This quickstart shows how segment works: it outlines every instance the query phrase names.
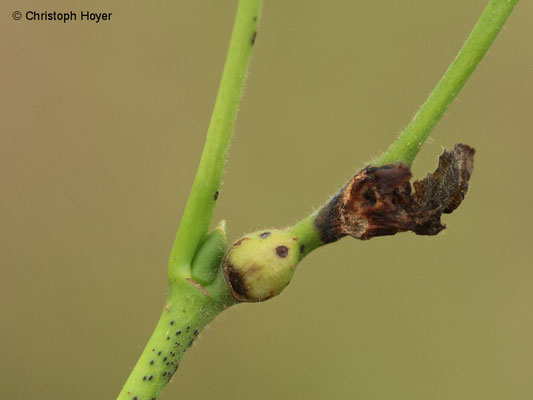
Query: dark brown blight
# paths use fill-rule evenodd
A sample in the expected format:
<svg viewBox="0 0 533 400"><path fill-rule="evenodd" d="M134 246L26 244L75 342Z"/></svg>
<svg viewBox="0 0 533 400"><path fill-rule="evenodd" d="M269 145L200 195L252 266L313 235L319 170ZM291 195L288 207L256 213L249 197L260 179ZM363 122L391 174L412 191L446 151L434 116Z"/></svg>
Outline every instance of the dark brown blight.
<svg viewBox="0 0 533 400"><path fill-rule="evenodd" d="M320 210L315 221L315 225L319 231L323 242L328 244L348 235L364 240L379 236L392 235L399 232L412 231L419 235L436 235L445 228L440 219L442 213L450 213L457 208L464 198L468 188L468 184L473 168L474 149L464 144L457 144L453 150L445 150L440 157L437 169L422 180L413 182L414 192L409 182L413 174L406 164L390 164L379 167L368 166L355 175L336 196Z"/></svg>

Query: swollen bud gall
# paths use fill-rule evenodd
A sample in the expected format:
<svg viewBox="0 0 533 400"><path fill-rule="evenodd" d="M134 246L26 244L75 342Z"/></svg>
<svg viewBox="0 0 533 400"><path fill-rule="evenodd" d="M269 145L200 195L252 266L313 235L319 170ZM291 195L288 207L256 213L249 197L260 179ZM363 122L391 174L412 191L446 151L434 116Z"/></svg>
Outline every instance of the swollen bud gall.
<svg viewBox="0 0 533 400"><path fill-rule="evenodd" d="M290 282L300 257L298 238L294 236L291 230L278 230L274 229L259 231L245 236L234 243L227 253L223 262L223 273L235 299L244 302L257 302L266 300L279 294Z"/></svg>

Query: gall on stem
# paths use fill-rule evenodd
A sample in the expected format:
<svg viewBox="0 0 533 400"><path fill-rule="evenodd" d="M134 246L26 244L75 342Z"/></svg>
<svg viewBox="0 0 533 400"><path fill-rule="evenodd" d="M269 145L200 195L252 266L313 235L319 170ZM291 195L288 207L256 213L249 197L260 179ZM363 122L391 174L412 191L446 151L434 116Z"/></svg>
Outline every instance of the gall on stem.
<svg viewBox="0 0 533 400"><path fill-rule="evenodd" d="M222 265L224 276L235 299L242 302L255 302L267 300L279 294L290 282L298 263L309 251L322 245L334 242L345 236L366 240L379 236L393 235L399 232L411 231L418 235L436 235L446 227L441 221L441 215L453 212L465 198L473 168L474 149L464 144L457 144L453 150L445 150L440 157L437 169L421 180L414 181L412 188L409 181L413 177L410 168L404 163L387 164L379 167L367 166L353 176L341 190L312 217L314 234L302 231L300 223L284 229L265 230L246 235L233 244L226 254ZM316 234L320 240L315 240Z"/></svg>

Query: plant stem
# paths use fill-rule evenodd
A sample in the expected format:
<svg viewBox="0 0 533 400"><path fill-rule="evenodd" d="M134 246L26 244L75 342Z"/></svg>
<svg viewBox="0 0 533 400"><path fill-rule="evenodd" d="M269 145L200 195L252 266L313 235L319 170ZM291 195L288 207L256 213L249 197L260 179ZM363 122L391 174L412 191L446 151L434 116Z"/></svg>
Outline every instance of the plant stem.
<svg viewBox="0 0 533 400"><path fill-rule="evenodd" d="M370 164L378 167L386 164L403 162L411 166L422 145L479 63L498 34L515 6L519 0L490 0L466 41L453 62L409 124L389 149ZM319 210L298 222L294 227L288 229L294 230L294 234L302 239L305 246L304 256L323 244L320 239L320 234L315 223Z"/></svg>
<svg viewBox="0 0 533 400"><path fill-rule="evenodd" d="M261 0L240 0L226 60L217 97L208 130L205 145L195 179L191 189L170 256L169 265L169 281L189 271L191 262L201 241L205 238L211 223L222 177L227 151L230 141L236 117L256 32L259 15Z"/></svg>
<svg viewBox="0 0 533 400"><path fill-rule="evenodd" d="M304 244L304 249L302 253L302 258L304 257L312 251L321 246L325 244L320 240L320 233L317 228L315 224L315 220L317 215L319 211L317 211L303 219L296 224L291 228L290 227L291 231L294 236L299 237L300 241Z"/></svg>
<svg viewBox="0 0 533 400"><path fill-rule="evenodd" d="M209 240L205 240L213 215L227 153L255 38L261 0L240 0L220 85L197 174L194 181L171 252L168 271L169 293L162 315L149 341L116 400L153 400L157 398L176 370L185 352L205 325L226 308L235 304L220 268L220 252L224 253L225 247L224 223L220 225ZM197 253L194 266L199 279L207 286L203 286L193 278L191 264Z"/></svg>
<svg viewBox="0 0 533 400"><path fill-rule="evenodd" d="M411 166L422 145L477 66L500 31L516 4L519 0L490 0L459 53L437 85L406 128L387 151L371 164L380 166L391 163L403 162Z"/></svg>
<svg viewBox="0 0 533 400"><path fill-rule="evenodd" d="M163 311L159 321L149 341L116 400L153 400L158 397L177 369L183 356L205 325L226 308L234 302L229 293L224 297L217 298L206 296L188 281L184 280L170 291Z"/></svg>

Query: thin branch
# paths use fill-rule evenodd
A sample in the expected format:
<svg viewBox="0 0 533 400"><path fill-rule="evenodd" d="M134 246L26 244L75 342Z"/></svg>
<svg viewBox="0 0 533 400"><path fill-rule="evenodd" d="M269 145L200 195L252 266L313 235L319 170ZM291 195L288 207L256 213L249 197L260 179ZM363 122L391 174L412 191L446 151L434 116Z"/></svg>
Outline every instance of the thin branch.
<svg viewBox="0 0 533 400"><path fill-rule="evenodd" d="M225 250L225 235L224 224L220 225L210 236L206 238L213 215L227 153L255 38L261 0L240 0L224 69L202 156L173 247L169 262L169 293L160 320L120 393L117 400L133 400L156 399L176 371L183 356L205 325L226 308L234 303L220 269L220 262ZM194 270L191 266L195 255Z"/></svg>
<svg viewBox="0 0 533 400"><path fill-rule="evenodd" d="M371 164L375 166L381 166L387 164L401 162L411 166L421 147L435 126L440 120L481 60L495 39L519 0L491 0L483 12L457 56L428 98L402 133L384 154Z"/></svg>
<svg viewBox="0 0 533 400"><path fill-rule="evenodd" d="M189 275L191 262L201 241L205 238L212 220L230 141L240 101L255 37L261 4L261 0L240 0L225 65L223 72L217 97L208 130L205 144L196 176L192 186L171 253L169 263L169 280L178 275Z"/></svg>
<svg viewBox="0 0 533 400"><path fill-rule="evenodd" d="M370 164L375 167L380 167L387 164L404 163L410 166L424 142L481 60L500 31L512 11L518 0L490 0L459 53L444 75L411 122L388 150L380 157ZM298 238L302 258L310 252L328 242L328 235L335 236L333 232L324 232L324 226L332 225L324 224L324 217L332 218L336 216L327 214L342 195L342 190L321 208L291 227L286 228L282 233ZM350 180L347 185L351 184Z"/></svg>

